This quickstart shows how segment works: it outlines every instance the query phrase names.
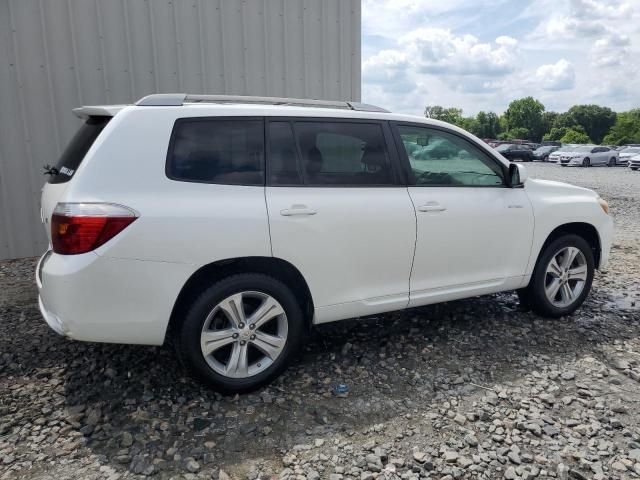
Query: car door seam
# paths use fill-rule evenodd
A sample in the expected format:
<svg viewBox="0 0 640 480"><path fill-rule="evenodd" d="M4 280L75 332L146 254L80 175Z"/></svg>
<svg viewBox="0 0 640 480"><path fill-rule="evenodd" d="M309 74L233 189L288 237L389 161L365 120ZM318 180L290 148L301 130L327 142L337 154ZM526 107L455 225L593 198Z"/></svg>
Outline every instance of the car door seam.
<svg viewBox="0 0 640 480"><path fill-rule="evenodd" d="M410 201L412 205L413 209L415 225L414 248L411 265L409 277L408 282L408 290L407 309L410 304L411 300L411 282L416 254L418 241L418 216L415 204L411 195L409 191L409 187L407 185L405 188Z"/></svg>
<svg viewBox="0 0 640 480"><path fill-rule="evenodd" d="M271 231L271 224L269 210L269 206L267 196L267 186L265 186L264 189L264 197L265 205L267 220L267 226L269 238L269 251L271 252L271 256L274 257L273 248L273 243Z"/></svg>

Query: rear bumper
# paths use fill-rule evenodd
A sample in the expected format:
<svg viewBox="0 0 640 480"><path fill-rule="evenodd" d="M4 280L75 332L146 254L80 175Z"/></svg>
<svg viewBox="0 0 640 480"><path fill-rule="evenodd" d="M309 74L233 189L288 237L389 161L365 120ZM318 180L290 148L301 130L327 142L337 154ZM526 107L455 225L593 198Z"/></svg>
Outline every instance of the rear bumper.
<svg viewBox="0 0 640 480"><path fill-rule="evenodd" d="M37 265L36 280L39 292L39 305L41 313L49 327L57 333L75 340L116 343L158 345L162 344L173 306L181 288L194 270L193 266L185 264L117 259L98 256L94 253L68 256L47 252Z"/></svg>

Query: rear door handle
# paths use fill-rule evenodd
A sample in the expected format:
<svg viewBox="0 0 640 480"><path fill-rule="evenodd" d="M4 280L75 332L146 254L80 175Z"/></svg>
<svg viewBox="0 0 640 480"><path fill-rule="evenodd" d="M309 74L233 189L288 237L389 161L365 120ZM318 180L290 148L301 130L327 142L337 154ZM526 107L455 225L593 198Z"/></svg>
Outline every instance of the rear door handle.
<svg viewBox="0 0 640 480"><path fill-rule="evenodd" d="M290 208L281 210L280 213L283 216L308 216L317 214L317 210L307 207L303 205L294 205Z"/></svg>
<svg viewBox="0 0 640 480"><path fill-rule="evenodd" d="M447 208L437 202L429 202L425 204L418 207L418 211L423 212L436 212L445 211L446 209Z"/></svg>

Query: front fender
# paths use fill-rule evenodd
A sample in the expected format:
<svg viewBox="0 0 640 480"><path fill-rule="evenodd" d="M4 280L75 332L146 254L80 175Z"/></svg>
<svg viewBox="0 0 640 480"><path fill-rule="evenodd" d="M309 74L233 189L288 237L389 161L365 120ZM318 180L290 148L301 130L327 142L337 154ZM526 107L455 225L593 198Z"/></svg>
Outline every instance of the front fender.
<svg viewBox="0 0 640 480"><path fill-rule="evenodd" d="M600 260L597 268L605 268L608 262L613 232L613 225L612 218L604 212L598 202L598 195L594 191L562 183L537 180L531 180L526 183L525 190L532 204L535 224L531 252L526 272L527 276L532 273L543 246L552 233L560 227L571 224L586 224L592 226L597 233L600 245Z"/></svg>

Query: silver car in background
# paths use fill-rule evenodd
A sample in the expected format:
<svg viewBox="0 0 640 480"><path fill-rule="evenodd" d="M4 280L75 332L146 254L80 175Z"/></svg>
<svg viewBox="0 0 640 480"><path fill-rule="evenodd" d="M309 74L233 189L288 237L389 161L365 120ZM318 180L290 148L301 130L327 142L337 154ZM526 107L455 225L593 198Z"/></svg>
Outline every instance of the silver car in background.
<svg viewBox="0 0 640 480"><path fill-rule="evenodd" d="M619 152L605 146L587 145L580 145L572 147L561 153L560 158L560 164L563 166L579 166L588 167L598 165L606 165L612 167L618 165Z"/></svg>
<svg viewBox="0 0 640 480"><path fill-rule="evenodd" d="M619 163L622 165L628 165L631 158L640 154L640 147L626 146L619 150Z"/></svg>
<svg viewBox="0 0 640 480"><path fill-rule="evenodd" d="M566 144L561 147L555 151L549 154L547 161L553 163L560 163L560 157L564 154L572 151L574 147L578 146L579 145L571 144Z"/></svg>

